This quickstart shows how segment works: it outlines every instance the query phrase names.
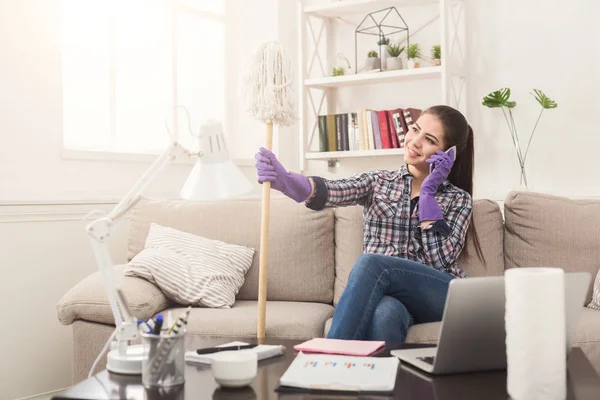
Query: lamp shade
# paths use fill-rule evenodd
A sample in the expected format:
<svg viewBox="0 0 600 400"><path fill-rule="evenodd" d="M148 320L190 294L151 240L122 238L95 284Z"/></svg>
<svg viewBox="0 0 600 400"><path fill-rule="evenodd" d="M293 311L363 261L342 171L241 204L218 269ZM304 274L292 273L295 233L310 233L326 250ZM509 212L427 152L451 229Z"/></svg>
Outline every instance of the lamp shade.
<svg viewBox="0 0 600 400"><path fill-rule="evenodd" d="M214 201L235 198L250 192L254 187L244 174L229 157L220 122L211 122L201 127L200 140L201 154L196 162L181 191L181 197L186 200L207 201Z"/></svg>
<svg viewBox="0 0 600 400"><path fill-rule="evenodd" d="M204 163L199 159L196 163L181 191L181 197L186 200L207 201L215 201L238 197L251 191L252 185L240 169L230 160L216 164Z"/></svg>

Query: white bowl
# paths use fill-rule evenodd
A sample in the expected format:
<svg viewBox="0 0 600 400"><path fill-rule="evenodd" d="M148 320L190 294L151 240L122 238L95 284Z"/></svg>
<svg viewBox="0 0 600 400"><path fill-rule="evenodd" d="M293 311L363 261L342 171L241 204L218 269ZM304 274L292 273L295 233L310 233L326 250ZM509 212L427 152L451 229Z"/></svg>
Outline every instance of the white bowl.
<svg viewBox="0 0 600 400"><path fill-rule="evenodd" d="M251 350L239 350L235 351L230 351L220 352L212 355L212 362L211 367L213 376L217 382L224 387L230 387L234 388L247 386L253 381L257 373L257 354Z"/></svg>

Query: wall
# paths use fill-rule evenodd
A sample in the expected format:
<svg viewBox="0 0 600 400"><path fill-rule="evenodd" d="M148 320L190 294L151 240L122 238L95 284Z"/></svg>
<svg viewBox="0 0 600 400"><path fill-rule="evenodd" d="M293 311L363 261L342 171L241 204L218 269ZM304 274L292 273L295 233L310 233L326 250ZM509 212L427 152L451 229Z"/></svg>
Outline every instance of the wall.
<svg viewBox="0 0 600 400"><path fill-rule="evenodd" d="M46 201L119 199L149 166L154 157L143 157L137 162L94 161L62 158L61 154L62 134L62 107L60 33L60 0L0 0L0 53L2 57L0 65L0 132L3 144L0 148L0 201L12 203ZM254 47L258 41L273 37L277 25L257 24L259 9L239 0L231 0L232 19L239 22L231 35L234 39L228 43L228 53L240 57L229 62L228 72L235 84L229 87L228 106L232 110L226 126L232 158L240 160L246 173L253 178L253 152L246 149L257 148L262 138L261 125L245 116L238 94L239 63ZM176 196L188 173L190 165L181 163L168 167L149 188L149 194L157 196ZM276 21L277 7L270 18ZM269 15L260 9L262 15Z"/></svg>
<svg viewBox="0 0 600 400"><path fill-rule="evenodd" d="M96 269L90 246L84 233L84 222L80 219L93 208L110 209L131 187L156 157L137 157L137 161L87 160L61 157L62 128L59 0L0 0L0 182L0 272L4 278L4 288L0 293L2 304L7 305L4 316L20 328L3 331L0 352L6 362L0 363L0 399L13 399L62 388L71 384L71 328L58 324L55 307L60 297L76 283ZM277 38L278 32L278 1L265 2L265 8L240 0L228 0L232 30L227 47L232 58L228 65L228 74L233 77L229 88L228 107L232 110L226 126L231 154L251 180L255 180L253 154L263 141L264 130L260 123L246 116L238 94L238 78L242 70L240 62L251 54L260 41ZM157 197L176 197L191 167L186 162L168 166L145 193ZM123 221L110 242L114 262L124 261L127 222ZM257 183L251 196L261 195L260 187ZM263 18L274 22L265 25Z"/></svg>
<svg viewBox="0 0 600 400"><path fill-rule="evenodd" d="M90 209L108 209L109 204L55 204L51 205L24 205L16 206L0 205L0 270L4 283L1 293L3 319L10 328L3 330L0 342L0 352L4 360L0 364L0 399L12 399L66 387L71 384L72 328L60 324L57 318L56 305L61 297L76 283L97 269L84 229L85 222L81 220ZM125 220L115 231L109 245L114 263L124 263L126 256L126 233L128 224Z"/></svg>
<svg viewBox="0 0 600 400"><path fill-rule="evenodd" d="M558 109L544 112L533 140L527 162L527 169L531 190L560 195L576 197L600 196L600 186L594 184L600 177L593 154L587 151L600 146L600 135L596 134L600 121L600 114L595 111L600 103L595 94L600 88L597 72L600 67L599 44L594 38L600 37L600 27L596 22L600 17L600 4L592 0L575 0L567 5L554 1L533 0L525 2L514 0L487 0L483 1L467 1L466 13L468 34L467 61L467 116L475 132L476 152L475 197L503 200L508 192L518 187L518 164L507 127L500 111L481 106L481 99L491 91L509 86L518 105L515 111L515 121L523 142L527 141L540 108L529 92L534 88L541 89L559 104ZM344 160L340 168L329 172L322 161L309 162L307 174L319 174L331 177L341 177L372 168L396 168L400 160L392 157L381 159ZM386 98L376 95L379 104L392 103L394 94L385 94ZM406 20L410 28L413 20Z"/></svg>

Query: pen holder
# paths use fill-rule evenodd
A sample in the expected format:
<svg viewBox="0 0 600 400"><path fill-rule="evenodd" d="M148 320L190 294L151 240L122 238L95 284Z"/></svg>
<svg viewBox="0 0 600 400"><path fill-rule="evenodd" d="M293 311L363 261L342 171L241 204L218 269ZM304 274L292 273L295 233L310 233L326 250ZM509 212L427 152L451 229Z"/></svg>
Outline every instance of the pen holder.
<svg viewBox="0 0 600 400"><path fill-rule="evenodd" d="M141 333L144 356L142 366L142 382L144 387L149 388L160 388L173 386L185 383L185 361L184 357L185 351L185 331L176 335L172 335L162 334L158 335Z"/></svg>

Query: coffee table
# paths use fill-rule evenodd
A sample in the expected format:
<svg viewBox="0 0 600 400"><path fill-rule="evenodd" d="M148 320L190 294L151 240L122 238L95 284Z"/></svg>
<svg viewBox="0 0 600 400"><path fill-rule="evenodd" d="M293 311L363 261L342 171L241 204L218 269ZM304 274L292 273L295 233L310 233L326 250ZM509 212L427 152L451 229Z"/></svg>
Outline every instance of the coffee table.
<svg viewBox="0 0 600 400"><path fill-rule="evenodd" d="M286 354L259 362L258 374L251 386L244 389L228 390L220 388L211 376L210 366L186 364L186 383L175 388L156 390L147 390L141 384L141 377L112 374L104 371L89 379L85 380L53 397L53 400L93 399L178 400L200 400L204 399L223 400L310 399L339 398L339 395L275 392L280 378L295 357L294 345L302 342L297 340L287 340L267 339L267 344L282 344L286 346ZM393 396L360 395L361 398L381 398L443 400L466 399L506 400L508 396L506 390L506 371L459 374L434 377L402 363L398 375ZM568 400L597 400L600 392L600 380L593 367L580 348L573 348L568 364ZM256 344L256 338L232 338L195 336L186 338L186 349L194 349L213 346L237 340ZM389 344L374 356L389 356L389 350L403 348L426 347L426 345L404 344Z"/></svg>

